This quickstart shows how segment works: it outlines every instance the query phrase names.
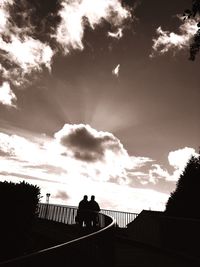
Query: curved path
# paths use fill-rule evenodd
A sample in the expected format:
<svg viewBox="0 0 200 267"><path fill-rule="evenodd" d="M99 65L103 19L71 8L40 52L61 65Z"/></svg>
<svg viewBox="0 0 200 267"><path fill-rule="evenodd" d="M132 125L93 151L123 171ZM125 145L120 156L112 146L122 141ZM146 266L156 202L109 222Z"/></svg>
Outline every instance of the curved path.
<svg viewBox="0 0 200 267"><path fill-rule="evenodd" d="M101 229L86 235L70 241L48 248L23 256L10 260L0 263L0 267L44 267L42 266L54 267L58 266L60 267L65 266L76 267L85 266L108 267L113 266L114 255L113 252L113 227L115 226L115 222L112 218L107 216L103 214L99 214L101 223L104 227Z"/></svg>

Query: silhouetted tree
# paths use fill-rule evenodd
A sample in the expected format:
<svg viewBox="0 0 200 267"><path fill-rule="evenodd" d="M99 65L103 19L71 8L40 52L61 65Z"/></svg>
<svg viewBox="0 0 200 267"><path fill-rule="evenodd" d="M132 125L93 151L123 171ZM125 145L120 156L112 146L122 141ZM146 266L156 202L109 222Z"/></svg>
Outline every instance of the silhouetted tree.
<svg viewBox="0 0 200 267"><path fill-rule="evenodd" d="M177 183L177 186L175 190L171 195L168 200L166 207L165 213L168 215L186 217L196 218L200 218L200 155L198 156L192 156L190 160L188 162L186 166Z"/></svg>
<svg viewBox="0 0 200 267"><path fill-rule="evenodd" d="M40 188L37 186L29 184L25 182L17 183L8 182L0 182L0 211L1 215L0 222L0 246L4 251L1 250L0 256L3 258L7 258L17 256L23 253L26 248L28 242L30 238L32 227L34 220L37 215L38 204L40 197Z"/></svg>
<svg viewBox="0 0 200 267"><path fill-rule="evenodd" d="M190 45L190 60L195 60L196 56L200 49L200 21L198 24L197 22L198 29L196 33L193 38L192 43ZM186 9L184 13L184 18L187 19L194 18L200 15L200 0L193 0L192 3L192 7L190 11L190 9Z"/></svg>

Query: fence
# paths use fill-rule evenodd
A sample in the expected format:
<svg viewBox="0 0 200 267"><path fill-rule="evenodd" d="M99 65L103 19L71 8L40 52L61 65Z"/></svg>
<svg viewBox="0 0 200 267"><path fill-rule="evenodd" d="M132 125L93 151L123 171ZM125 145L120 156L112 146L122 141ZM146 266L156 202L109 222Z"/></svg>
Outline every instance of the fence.
<svg viewBox="0 0 200 267"><path fill-rule="evenodd" d="M75 218L77 214L77 207L71 206L58 205L52 204L40 203L39 206L39 217L67 224L74 224L75 222ZM114 218L115 219L118 226L124 228L125 226L136 218L138 214L136 213L125 212L102 209L101 208L101 213Z"/></svg>
<svg viewBox="0 0 200 267"><path fill-rule="evenodd" d="M138 213L134 213L118 211L108 210L102 209L101 212L106 215L113 217L115 219L118 226L124 228L126 227L128 223L132 222L138 215Z"/></svg>

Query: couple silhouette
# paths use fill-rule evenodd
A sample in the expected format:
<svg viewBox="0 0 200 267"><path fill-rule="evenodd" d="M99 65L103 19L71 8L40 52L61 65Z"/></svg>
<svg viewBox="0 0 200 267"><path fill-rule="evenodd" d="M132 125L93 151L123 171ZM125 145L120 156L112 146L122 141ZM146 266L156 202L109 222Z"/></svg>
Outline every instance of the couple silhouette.
<svg viewBox="0 0 200 267"><path fill-rule="evenodd" d="M76 219L76 221L81 227L85 227L84 226L88 228L90 227L94 227L98 226L99 221L98 218L98 213L100 210L99 204L95 201L95 197L96 196L92 195L90 201L88 201L88 196L86 195L84 195L83 199L79 202Z"/></svg>

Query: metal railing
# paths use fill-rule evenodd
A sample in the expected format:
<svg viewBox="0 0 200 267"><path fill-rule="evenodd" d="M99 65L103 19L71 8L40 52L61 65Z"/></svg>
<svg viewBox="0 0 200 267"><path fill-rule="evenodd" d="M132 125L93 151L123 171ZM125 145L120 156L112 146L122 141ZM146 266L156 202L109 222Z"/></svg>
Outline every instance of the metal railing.
<svg viewBox="0 0 200 267"><path fill-rule="evenodd" d="M73 206L58 205L52 204L40 203L39 206L39 217L42 218L55 221L60 222L67 224L74 224L75 222L75 218L77 214L77 207ZM119 211L115 211L111 210L101 209L101 213L112 217L116 220L116 223L118 226L123 228L127 226L127 224L134 220L137 216L139 214L135 213L125 212Z"/></svg>
<svg viewBox="0 0 200 267"><path fill-rule="evenodd" d="M50 220L67 224L74 224L75 222L75 218L77 214L77 208L72 206L57 205L53 204L40 203L39 206L38 210L38 214L39 218L46 219Z"/></svg>
<svg viewBox="0 0 200 267"><path fill-rule="evenodd" d="M134 213L118 211L108 210L102 209L101 212L106 215L113 217L116 221L116 224L120 227L124 228L126 227L128 223L132 222L138 215L138 213Z"/></svg>
<svg viewBox="0 0 200 267"><path fill-rule="evenodd" d="M97 231L87 235L65 243L49 248L24 256L20 257L0 263L0 267L44 267L42 266L55 267L55 266L62 267L66 266L73 267L85 266L90 267L110 267L114 266L114 237L113 232L115 225L115 220L105 214L99 213L99 220L101 229ZM50 204L39 204L39 217L54 221L66 223L74 223L77 209L72 207L59 206Z"/></svg>

